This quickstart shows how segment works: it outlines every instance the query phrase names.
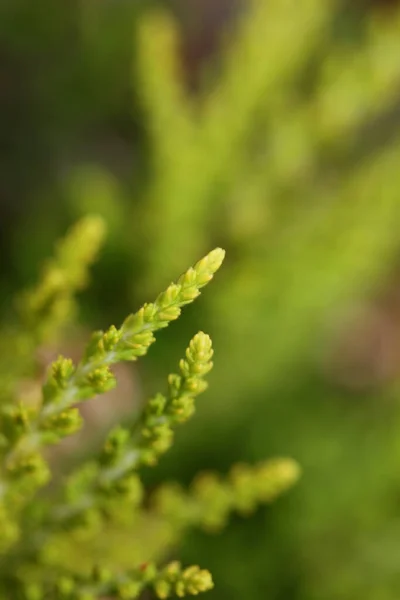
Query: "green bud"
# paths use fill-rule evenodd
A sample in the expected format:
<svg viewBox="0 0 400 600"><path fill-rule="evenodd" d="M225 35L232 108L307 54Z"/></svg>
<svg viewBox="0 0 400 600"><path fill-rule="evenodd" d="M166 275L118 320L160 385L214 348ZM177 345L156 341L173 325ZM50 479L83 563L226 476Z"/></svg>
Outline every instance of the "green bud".
<svg viewBox="0 0 400 600"><path fill-rule="evenodd" d="M116 384L115 378L113 374L108 366L104 366L95 369L86 376L86 380L93 390L94 394L99 394L104 393L114 388Z"/></svg>
<svg viewBox="0 0 400 600"><path fill-rule="evenodd" d="M139 330L143 327L144 323L144 306L138 312L134 314L130 314L124 321L122 325L121 329L124 333L127 332L135 332Z"/></svg>
<svg viewBox="0 0 400 600"><path fill-rule="evenodd" d="M260 464L255 470L255 481L257 488L257 493L260 501L267 501L284 492L295 484L300 477L301 471L297 462L291 459L283 458L277 458Z"/></svg>
<svg viewBox="0 0 400 600"><path fill-rule="evenodd" d="M158 322L165 322L167 323L173 320L175 320L179 317L181 313L181 309L179 307L175 306L171 306L169 307L164 309L160 311L159 312L157 316Z"/></svg>
<svg viewBox="0 0 400 600"><path fill-rule="evenodd" d="M168 598L171 594L172 589L171 585L166 581L164 580L160 580L154 583L154 589L156 596L162 600Z"/></svg>
<svg viewBox="0 0 400 600"><path fill-rule="evenodd" d="M215 273L220 267L225 257L225 251L220 248L216 248L207 255L202 259L194 266L197 276L197 282L199 286L206 285L212 278Z"/></svg>
<svg viewBox="0 0 400 600"><path fill-rule="evenodd" d="M3 432L5 447L10 443L15 443L18 439L29 431L29 423L36 417L37 409L28 408L22 404L16 405L7 405L1 408L1 423Z"/></svg>
<svg viewBox="0 0 400 600"><path fill-rule="evenodd" d="M178 280L178 284L182 288L180 293L180 297L182 294L182 290L188 288L193 287L197 285L197 274L196 270L192 267L190 267L185 273L180 276Z"/></svg>
<svg viewBox="0 0 400 600"><path fill-rule="evenodd" d="M193 566L195 567L190 567L184 571L183 576L185 579L189 579L188 588L189 593L194 594L201 592L205 592L211 590L214 586L213 582L212 577L209 571L205 570L201 570L197 567Z"/></svg>
<svg viewBox="0 0 400 600"><path fill-rule="evenodd" d="M78 408L70 408L59 413L50 417L40 424L44 430L50 430L55 435L62 437L73 434L81 428L83 420Z"/></svg>
<svg viewBox="0 0 400 600"><path fill-rule="evenodd" d="M162 292L157 298L155 304L161 308L169 307L169 306L178 302L179 297L181 289L180 285L175 284L171 284L166 291Z"/></svg>
<svg viewBox="0 0 400 600"><path fill-rule="evenodd" d="M180 575L181 571L181 563L178 561L173 561L170 563L164 568L163 573L167 577L169 581L175 581L178 576Z"/></svg>
<svg viewBox="0 0 400 600"><path fill-rule="evenodd" d="M25 476L31 476L33 481L34 481L39 485L47 482L50 474L49 471L48 466L43 457L38 453L34 453L30 454L24 454L20 456L16 456L12 464L8 466L8 473L15 479L21 478Z"/></svg>
<svg viewBox="0 0 400 600"><path fill-rule="evenodd" d="M119 359L130 360L134 360L138 357L146 354L149 346L156 340L152 332L149 330L147 331L131 335L126 334L123 340L118 344L117 351L117 355Z"/></svg>
<svg viewBox="0 0 400 600"><path fill-rule="evenodd" d="M115 326L111 326L108 330L103 336L102 341L105 352L109 352L113 350L120 340L122 336L121 330L117 330Z"/></svg>
<svg viewBox="0 0 400 600"><path fill-rule="evenodd" d="M200 295L200 291L195 287L182 287L182 289L180 295L180 302L184 304L189 303L193 301Z"/></svg>
<svg viewBox="0 0 400 600"><path fill-rule="evenodd" d="M57 360L52 364L51 371L52 376L59 386L63 389L65 389L67 383L70 378L74 373L75 369L72 359L66 358L59 356Z"/></svg>
<svg viewBox="0 0 400 600"><path fill-rule="evenodd" d="M186 595L187 589L187 584L186 584L182 581L177 581L175 584L175 592L176 596L180 597L184 597ZM198 592L194 592L195 594Z"/></svg>
<svg viewBox="0 0 400 600"><path fill-rule="evenodd" d="M149 400L145 408L147 415L151 415L156 417L162 415L165 409L166 404L167 400L163 395L159 393L154 397Z"/></svg>
<svg viewBox="0 0 400 600"><path fill-rule="evenodd" d="M145 303L143 307L143 319L145 323L151 323L155 320L158 310L156 304L152 303Z"/></svg>
<svg viewBox="0 0 400 600"><path fill-rule="evenodd" d="M182 423L188 420L192 416L195 411L195 406L193 398L188 396L181 396L181 397L174 399L169 406L168 412L178 423Z"/></svg>

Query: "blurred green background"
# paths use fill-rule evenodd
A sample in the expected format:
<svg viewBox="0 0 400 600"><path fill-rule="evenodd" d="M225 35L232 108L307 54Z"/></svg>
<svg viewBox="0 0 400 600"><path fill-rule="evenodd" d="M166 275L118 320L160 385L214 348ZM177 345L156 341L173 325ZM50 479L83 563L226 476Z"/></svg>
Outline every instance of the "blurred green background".
<svg viewBox="0 0 400 600"><path fill-rule="evenodd" d="M400 580L400 8L396 2L306 0L297 3L286 0L73 0L2 0L0 7L0 297L2 320L7 321L15 291L35 280L40 262L50 253L54 242L80 215L97 211L107 219L109 238L93 274L92 286L81 296L81 333L118 321L159 292L185 268L217 244L227 249L225 267L201 299L161 336L147 358L128 374L139 381L139 397L159 388L190 338L200 327L212 335L215 346L215 365L209 392L200 400L196 417L179 435L172 451L148 477L152 484L169 477L188 482L198 470L211 467L225 472L232 462L289 454L301 463L304 477L293 492L247 521L235 520L223 534L213 537L193 532L180 549L182 560L201 564L213 571L216 587L209 598L292 600L399 600ZM127 407L138 402L125 391Z"/></svg>

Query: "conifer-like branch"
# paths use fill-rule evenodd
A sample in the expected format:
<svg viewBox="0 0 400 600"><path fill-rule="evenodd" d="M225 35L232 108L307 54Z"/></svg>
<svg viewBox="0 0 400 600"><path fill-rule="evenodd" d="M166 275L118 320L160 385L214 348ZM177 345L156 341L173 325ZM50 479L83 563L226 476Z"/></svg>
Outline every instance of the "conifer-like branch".
<svg viewBox="0 0 400 600"><path fill-rule="evenodd" d="M191 527L200 527L210 531L217 531L225 526L231 514L235 512L245 516L254 512L259 505L269 503L292 487L298 481L300 474L299 464L288 458L278 458L261 462L253 466L242 464L235 465L225 479L214 473L201 473L194 481L188 491L178 484L166 484L160 487L153 496L153 507L157 514L170 521L176 531Z"/></svg>
<svg viewBox="0 0 400 600"><path fill-rule="evenodd" d="M98 521L112 514L113 506L119 511L122 502L128 502L132 509L140 504L143 494L142 486L136 471L143 465L155 466L159 456L167 451L173 442L174 430L176 426L185 422L191 417L195 410L194 399L208 387L204 378L214 365L211 361L213 353L210 337L200 331L191 341L187 349L185 358L180 361L180 374L171 374L168 379L168 394L157 394L146 403L136 425L129 429L119 426L110 432L98 459L82 466L67 482L64 501L60 505L55 504L47 515L43 528L49 531L70 526L82 527L87 523L92 523L94 518Z"/></svg>
<svg viewBox="0 0 400 600"><path fill-rule="evenodd" d="M97 255L105 234L105 223L101 217L94 215L88 215L76 223L59 242L56 246L54 257L44 264L40 281L37 285L22 293L17 301L20 316L25 333L30 333L36 346L47 340L57 333L61 327L70 316L74 308L74 294L88 284L88 268L94 261Z"/></svg>
<svg viewBox="0 0 400 600"><path fill-rule="evenodd" d="M14 402L21 378L32 374L35 370L35 354L38 347L44 343L52 342L58 337L66 323L70 321L74 315L76 307L74 297L76 293L84 288L88 282L88 272L98 253L103 241L105 230L105 224L102 218L96 215L88 215L76 223L56 245L54 257L44 263L39 282L19 295L16 301L17 319L6 326L2 332L0 343L0 351L2 359L0 365L0 399L3 403Z"/></svg>
<svg viewBox="0 0 400 600"><path fill-rule="evenodd" d="M182 597L194 595L211 590L213 586L211 574L195 565L183 568L178 561L174 561L159 570L154 563L144 563L137 568L122 574L113 574L107 569L96 567L88 576L76 576L68 575L60 576L54 584L45 586L40 584L26 585L29 593L25 593L25 597L43 598L48 595L55 600L95 600L106 597L118 600L134 600L140 597L143 592L150 589L161 600L173 597Z"/></svg>
<svg viewBox="0 0 400 600"><path fill-rule="evenodd" d="M43 387L43 402L39 409L28 409L22 405L12 407L5 416L4 455L4 465L9 485L3 481L0 491L3 497L10 484L10 473L13 477L18 491L17 480L29 473L30 484L41 484L46 480L45 465L40 455L40 450L43 445L56 442L61 438L76 431L81 426L81 416L75 404L113 388L116 382L109 366L121 361L132 361L145 354L151 344L155 341L154 332L168 326L170 322L178 318L182 307L198 297L201 289L211 280L224 259L224 251L218 248L208 254L180 277L176 283L172 283L153 303L145 304L138 312L127 317L119 329L112 326L105 333L101 331L95 333L87 347L82 360L76 367L70 359L61 357L53 364Z"/></svg>

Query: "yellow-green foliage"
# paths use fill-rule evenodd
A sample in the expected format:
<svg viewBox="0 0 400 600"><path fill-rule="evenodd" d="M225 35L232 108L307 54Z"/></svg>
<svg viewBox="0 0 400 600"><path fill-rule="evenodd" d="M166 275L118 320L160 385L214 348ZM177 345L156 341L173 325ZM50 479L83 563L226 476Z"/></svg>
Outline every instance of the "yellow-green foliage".
<svg viewBox="0 0 400 600"><path fill-rule="evenodd" d="M382 279L397 250L397 231L400 218L396 187L399 147L394 108L400 75L400 9L392 8L389 19L372 11L363 18L357 38L350 41L336 31L344 10L331 0L308 0L296 6L296 19L287 20L293 3L286 1L253 0L223 38L218 67L208 70L197 95L190 95L185 88L178 51L181 39L178 25L166 11L150 10L140 16L134 41L133 82L144 114L149 147L150 178L139 186L140 201L133 200L130 209L116 186L110 185L106 172L79 169L80 186L74 187L72 204L87 203L89 188L99 189L115 199L113 211L108 197L103 212L129 224L129 233L123 236L124 251L144 263L139 285L135 272L135 294L154 293L163 274L177 272L183 254L193 261L221 236L232 254L216 291L207 302L221 344L229 340L224 349L229 357L216 376L218 383L232 394L231 402L240 402L243 393L251 395L267 385L269 390L299 355L312 345L333 308L359 298ZM262 352L253 352L251 371L241 357L241 338L258 350L268 338L268 362ZM241 373L237 380L230 375L232 368ZM251 307L242 319L243 306Z"/></svg>
<svg viewBox="0 0 400 600"><path fill-rule="evenodd" d="M179 32L171 17L162 12L148 12L139 23L135 80L146 114L151 147L152 173L143 207L135 210L140 226L137 240L150 240L142 284L151 291L167 265L174 271L183 252L192 258L202 252L217 231L234 251L234 260L226 266L221 286L211 299L213 321L218 324L222 339L229 339L230 367L243 368L237 381L221 370L221 385L233 386L231 391L239 401L243 392L265 385L265 367L272 384L315 338L323 320L332 308L361 296L383 276L398 248L397 234L400 212L397 190L399 139L394 130L388 130L400 80L400 9L393 7L389 18L373 12L365 16L357 39L351 42L336 33L336 24L346 17L336 2L311 0L299 3L292 21L287 16L294 7L289 1L254 0L225 37L217 72L207 78L194 98L185 92L177 54ZM251 336L251 346L260 348L268 337L268 366L263 352L255 352L251 378L239 350L242 336ZM251 306L244 319L237 318L244 306Z"/></svg>
<svg viewBox="0 0 400 600"><path fill-rule="evenodd" d="M88 216L80 221L58 244L55 250L55 256L43 266L41 278L38 284L20 295L16 300L18 322L4 329L1 342L2 358L0 369L1 385L0 397L6 399L8 394L15 392L15 386L22 377L30 374L35 366L35 352L39 346L45 342L49 343L57 339L68 321L73 317L75 310L74 294L86 286L88 282L88 269L95 259L105 232L104 222L100 217Z"/></svg>
<svg viewBox="0 0 400 600"><path fill-rule="evenodd" d="M213 349L210 337L201 331L193 337L179 366L179 374L169 374L167 392L157 394L148 400L130 427L118 426L109 433L97 457L81 465L50 495L36 496L36 491L48 483L51 473L42 449L76 432L83 425L78 403L111 390L117 384L111 366L120 361L134 361L145 354L155 340L154 333L178 318L182 307L194 301L200 294L200 289L209 283L224 259L224 252L217 248L198 261L156 298L126 318L120 327L94 333L79 363L75 365L71 359L60 357L51 364L43 383L41 397L32 405L20 393L10 393L0 412L1 454L0 485L0 590L2 597L32 600L46 596L76 600L101 598L105 595L123 599L137 598L149 587L160 598L198 594L213 588L211 575L195 565L184 569L177 561L158 569L152 561L163 558L163 554L182 533L182 526L223 525L233 510L247 514L259 503L270 501L296 481L299 468L291 461L282 459L256 468L236 467L225 484L215 479L203 478L186 497L180 490L173 504L165 500L168 487L159 493L157 502L149 504L140 477L140 468L154 465L172 444L175 428L189 419L195 411L195 398L207 388L205 377L212 368ZM70 317L64 306L71 306L74 292L87 282L86 266L92 258L104 225L100 219L92 217L80 222L58 247L56 259L48 263L41 284L21 299L23 308L20 328L38 344ZM126 527L130 528L133 547L141 564L131 564L122 573L110 546L98 565L94 559L99 538ZM81 560L70 563L68 556L83 551ZM137 535L148 537L153 530L151 547Z"/></svg>
<svg viewBox="0 0 400 600"><path fill-rule="evenodd" d="M110 310L120 315L130 293L138 305L182 267L182 257L191 263L216 244L226 247L229 255L213 292L174 331L174 337L162 336L148 363L157 382L171 349L183 348L199 313L202 328L211 331L219 360L201 414L182 431L181 446L173 448L161 467L188 478L189 460L201 465L205 452L211 464L225 465L233 452L257 460L284 444L310 468L310 475L298 491L299 512L285 504L273 523L257 520L253 559L244 567L240 524L227 544L215 542L215 564L228 581L217 597L232 598L232 586L239 597L258 598L261 580L274 598L291 595L298 600L398 599L398 537L396 531L399 461L398 411L387 385L355 395L327 385L321 370L332 331L345 313L383 285L398 259L400 214L398 165L399 157L400 10L396 2L338 2L327 0L246 0L226 31L214 58L202 72L196 93L187 93L180 57L182 39L179 23L165 10L142 8L143 2L86 3L80 25L83 41L72 27L77 60L69 71L55 64L53 80L39 59L40 117L49 113L52 128L58 96L59 120L67 116L68 140L56 130L56 155L65 156L65 146L78 150L72 161L78 168L64 186L68 201L54 202L53 224L68 215L97 211L105 216L111 235L88 314L107 321ZM199 504L194 485L188 493L168 484L156 505L168 514L173 525L154 515L136 515L135 529L142 548L132 547L128 515L104 493L99 511L89 510L64 537L56 531L43 552L48 565L83 565L87 578L92 556L101 559L113 545L113 568L132 566L121 547L129 545L133 564L166 556L156 551L173 545L177 528L176 507L185 501L193 511L181 527L202 521L193 515ZM8 403L12 393L22 393L21 378L35 370L35 360L19 326L0 337L0 394ZM98 458L71 477L58 499L63 507L72 495L79 506L80 489L91 498L101 472ZM20 261L34 249L43 218L31 211L20 239ZM230 477L214 485L223 520L233 507ZM57 416L57 429L66 433L79 425L79 413L71 408ZM104 506L120 522L94 547L91 537L103 527ZM3 416L22 429L32 415L11 404ZM136 476L121 484L134 506L144 491ZM62 378L71 363L60 361L49 379L48 395L58 390L51 377ZM18 524L1 514L6 541L18 537ZM110 452L123 442L126 434L117 429L105 443ZM48 476L44 465L31 459L24 464L43 480ZM114 384L107 371L101 371L88 386ZM161 428L155 445L164 449L170 443L170 430ZM84 165L81 155L97 160L100 136L101 166ZM10 4L10 9L28 4L28 15L39 14L29 0ZM31 195L36 200L49 187L43 180ZM36 518L41 527L54 517L51 510ZM28 47L27 71L31 72L30 46L16 44L12 48ZM374 348L374 357L386 363L386 353ZM159 395L148 406L165 406ZM77 119L74 112L82 98L84 106ZM34 31L31 17L15 21L24 22Z"/></svg>

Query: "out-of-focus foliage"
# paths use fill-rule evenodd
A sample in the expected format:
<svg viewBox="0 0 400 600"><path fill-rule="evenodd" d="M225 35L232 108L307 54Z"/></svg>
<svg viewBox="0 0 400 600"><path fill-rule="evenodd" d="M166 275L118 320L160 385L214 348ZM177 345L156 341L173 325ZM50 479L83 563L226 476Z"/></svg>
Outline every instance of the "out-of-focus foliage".
<svg viewBox="0 0 400 600"><path fill-rule="evenodd" d="M359 2L260 0L236 3L212 57L195 73L188 74L191 42L203 30L198 3L97 2L77 1L74 8L43 2L40 10L27 1L8 2L1 9L1 55L8 88L3 111L8 152L1 192L8 205L8 222L17 223L12 233L5 229L4 314L9 290L27 279L33 265L64 222L94 208L108 220L111 234L90 295L85 295L82 322L97 323L104 313L120 319L126 305L168 283L184 256L189 262L216 243L227 248L229 258L219 281L196 315L189 310L176 327L174 341L162 338L149 356L151 374L156 384L186 335L201 322L212 334L221 362L196 424L185 429L160 470L186 482L203 464L224 469L234 460L255 460L276 452L288 452L301 462L306 476L294 494L272 512L263 512L253 527L238 525L212 542L196 535L182 549L188 560L211 559L219 598L293 598L297 600L397 600L400 585L397 556L400 552L400 440L398 381L398 264L400 208L399 186L400 10L396 2ZM225 11L226 2L213 2Z"/></svg>

